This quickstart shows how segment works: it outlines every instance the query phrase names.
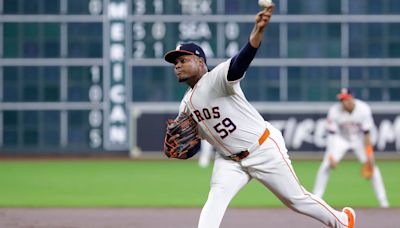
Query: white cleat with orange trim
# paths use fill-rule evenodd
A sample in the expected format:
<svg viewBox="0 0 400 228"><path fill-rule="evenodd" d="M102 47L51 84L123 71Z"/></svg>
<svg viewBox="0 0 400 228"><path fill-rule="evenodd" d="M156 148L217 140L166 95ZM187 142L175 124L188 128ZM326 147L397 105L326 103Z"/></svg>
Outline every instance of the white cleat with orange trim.
<svg viewBox="0 0 400 228"><path fill-rule="evenodd" d="M356 216L355 212L352 208L348 207L344 207L342 211L347 215L348 221L348 226L346 227L350 228L354 228L355 226Z"/></svg>

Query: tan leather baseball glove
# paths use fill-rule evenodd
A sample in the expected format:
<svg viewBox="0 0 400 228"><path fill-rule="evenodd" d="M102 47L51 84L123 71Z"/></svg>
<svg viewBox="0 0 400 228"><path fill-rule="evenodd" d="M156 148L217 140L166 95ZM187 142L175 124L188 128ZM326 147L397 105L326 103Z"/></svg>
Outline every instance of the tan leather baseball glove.
<svg viewBox="0 0 400 228"><path fill-rule="evenodd" d="M361 174L364 178L369 179L371 179L373 175L373 162L369 160L368 161L364 163L361 169Z"/></svg>

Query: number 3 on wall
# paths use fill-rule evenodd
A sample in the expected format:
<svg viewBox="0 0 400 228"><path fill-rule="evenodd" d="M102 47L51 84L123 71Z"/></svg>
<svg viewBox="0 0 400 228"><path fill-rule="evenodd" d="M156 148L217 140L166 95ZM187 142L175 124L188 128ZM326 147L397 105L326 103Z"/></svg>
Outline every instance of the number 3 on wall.
<svg viewBox="0 0 400 228"><path fill-rule="evenodd" d="M226 118L222 120L221 123L216 124L213 128L216 130L222 139L223 139L229 135L231 133L236 130L236 125L228 118Z"/></svg>

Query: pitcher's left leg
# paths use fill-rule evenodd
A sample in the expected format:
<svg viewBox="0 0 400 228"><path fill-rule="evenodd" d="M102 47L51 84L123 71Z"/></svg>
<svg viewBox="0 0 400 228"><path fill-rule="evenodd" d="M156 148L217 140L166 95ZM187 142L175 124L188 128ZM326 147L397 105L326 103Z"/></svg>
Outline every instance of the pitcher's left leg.
<svg viewBox="0 0 400 228"><path fill-rule="evenodd" d="M211 187L206 204L204 206L201 212L198 225L198 228L219 228L221 222L227 207L229 203L239 190L250 181L250 176L243 170L239 163L230 160L226 160L217 155L214 164L213 172L211 180Z"/></svg>

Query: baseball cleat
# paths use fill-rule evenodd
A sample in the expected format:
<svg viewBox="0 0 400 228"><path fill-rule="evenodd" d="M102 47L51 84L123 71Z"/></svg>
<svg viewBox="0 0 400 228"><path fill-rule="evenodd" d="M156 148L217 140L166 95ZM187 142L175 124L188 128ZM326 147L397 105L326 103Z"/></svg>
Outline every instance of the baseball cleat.
<svg viewBox="0 0 400 228"><path fill-rule="evenodd" d="M350 228L354 228L355 226L356 215L354 210L353 209L349 207L344 207L342 211L347 215L348 219L348 226L346 227Z"/></svg>

